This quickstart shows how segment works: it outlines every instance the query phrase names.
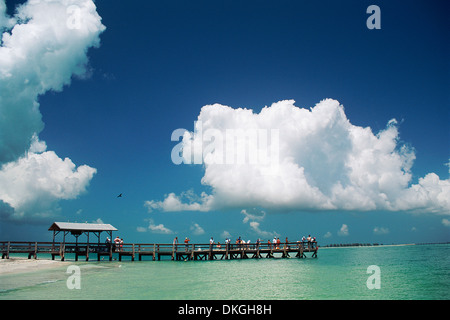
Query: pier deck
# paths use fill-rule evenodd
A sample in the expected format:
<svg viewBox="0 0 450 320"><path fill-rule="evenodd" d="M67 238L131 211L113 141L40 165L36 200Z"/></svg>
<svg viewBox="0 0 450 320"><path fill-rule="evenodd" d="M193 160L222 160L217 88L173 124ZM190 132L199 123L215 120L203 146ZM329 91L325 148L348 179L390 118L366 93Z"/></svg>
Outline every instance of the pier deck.
<svg viewBox="0 0 450 320"><path fill-rule="evenodd" d="M278 246L273 244L230 244L226 245L212 244L146 244L142 243L134 244L125 244L118 246L104 244L78 243L30 242L2 241L0 244L0 251L2 255L2 259L8 259L11 254L22 253L28 254L28 259L37 258L38 254L50 254L53 261L56 256L60 257L61 261L65 260L68 254L73 255L76 261L83 256L87 262L91 254L96 256L98 261L103 260L105 256L110 261L117 258L120 262L123 257L129 257L133 262L137 256L140 262L143 256L151 256L152 260L160 260L165 257L171 260L181 261L192 260L216 260L239 259L282 258L307 258L306 253L311 253L311 257L317 257L318 246L316 242L295 242L283 243Z"/></svg>

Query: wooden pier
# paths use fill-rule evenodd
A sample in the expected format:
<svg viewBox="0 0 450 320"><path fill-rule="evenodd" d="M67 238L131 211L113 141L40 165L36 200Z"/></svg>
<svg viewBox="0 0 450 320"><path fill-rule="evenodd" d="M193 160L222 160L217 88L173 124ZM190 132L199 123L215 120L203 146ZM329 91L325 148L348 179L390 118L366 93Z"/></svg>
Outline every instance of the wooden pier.
<svg viewBox="0 0 450 320"><path fill-rule="evenodd" d="M69 254L73 256L76 262L81 256L88 262L91 255L96 256L98 261L106 259L110 261L117 259L121 262L123 257L129 257L133 262L137 258L140 262L143 256L151 256L152 261L159 260L165 257L170 260L180 261L203 260L259 259L262 258L306 258L308 253L313 258L317 257L318 246L316 242L293 242L277 244L221 244L144 244L140 243L136 244L125 244L117 246L113 244L71 243L62 242L58 243L52 242L28 242L2 241L0 244L0 251L2 255L2 259L7 259L13 254L28 254L28 259L32 258L37 259L39 254L44 254L51 255L53 261L58 256L63 262Z"/></svg>

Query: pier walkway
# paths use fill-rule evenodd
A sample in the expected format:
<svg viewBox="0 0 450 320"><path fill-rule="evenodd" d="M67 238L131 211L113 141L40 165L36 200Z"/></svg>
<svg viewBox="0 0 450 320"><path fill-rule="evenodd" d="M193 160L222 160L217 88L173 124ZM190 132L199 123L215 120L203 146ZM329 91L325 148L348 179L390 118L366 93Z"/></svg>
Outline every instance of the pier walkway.
<svg viewBox="0 0 450 320"><path fill-rule="evenodd" d="M83 257L87 262L92 255L96 257L98 261L103 260L106 258L110 261L117 259L121 262L123 257L127 257L133 261L137 258L140 262L143 256L150 256L152 260L160 260L164 257L171 260L181 261L192 260L212 260L235 259L283 258L307 258L306 253L310 253L312 258L317 257L318 246L316 242L294 242L282 243L278 245L265 243L255 244L205 244L147 244L143 243L133 244L124 244L120 246L105 244L53 242L30 242L2 241L0 244L0 251L2 255L2 259L8 259L10 255L18 253L23 254L28 254L28 259L37 258L38 254L44 254L51 255L53 261L58 256L63 262L68 255L73 256L77 262L79 257Z"/></svg>

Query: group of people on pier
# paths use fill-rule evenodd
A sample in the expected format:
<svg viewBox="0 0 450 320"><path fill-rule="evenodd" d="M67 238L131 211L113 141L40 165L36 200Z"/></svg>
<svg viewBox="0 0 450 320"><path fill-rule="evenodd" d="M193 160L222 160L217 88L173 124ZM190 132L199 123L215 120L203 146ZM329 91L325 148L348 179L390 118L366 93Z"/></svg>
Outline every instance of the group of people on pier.
<svg viewBox="0 0 450 320"><path fill-rule="evenodd" d="M251 240L245 241L240 236L235 241L234 246L231 242L231 239L227 237L224 242L225 246L231 249L233 248L244 249L258 249L262 243L262 241L259 237L253 244ZM289 248L290 243L287 236L284 243L282 243L279 237L274 237L271 243L269 238L267 244L269 249L274 249L278 250L284 248ZM312 243L316 243L316 237L312 237L309 234L308 237L303 236L301 240L296 241L297 245L301 244L305 245L307 244L309 248ZM210 246L215 245L217 249L223 248L220 242L215 243L215 242L212 236L209 241ZM188 249L190 240L187 236L184 241L186 252ZM178 237L175 237L173 241L173 245L176 246L178 245Z"/></svg>
<svg viewBox="0 0 450 320"><path fill-rule="evenodd" d="M289 242L288 237L286 237L284 242L281 242L280 237L274 237L271 242L270 238L267 241L267 248L277 250L285 248L289 248L289 245L295 244L299 245L302 244L303 246L308 245L309 248L312 243L316 243L316 237L312 237L309 234L308 237L303 236L302 239L295 242ZM231 239L227 237L224 242L224 245L230 249L258 249L263 242L259 237L253 244L250 239L246 241L239 236L233 245ZM107 237L105 242L107 251L109 251L112 245L112 251L117 252L122 251L124 242L123 243L123 239L117 236L113 241ZM222 249L222 244L219 242L216 243L212 236L209 241L210 246L216 246L217 249ZM184 244L187 251L189 247L189 243L191 240L187 237L185 237ZM179 246L178 238L179 237L175 237L173 241L174 246Z"/></svg>
<svg viewBox="0 0 450 320"><path fill-rule="evenodd" d="M109 251L111 246L112 246L113 251L116 252L122 251L123 247L123 238L120 238L117 236L112 243L108 236L105 241L107 250Z"/></svg>

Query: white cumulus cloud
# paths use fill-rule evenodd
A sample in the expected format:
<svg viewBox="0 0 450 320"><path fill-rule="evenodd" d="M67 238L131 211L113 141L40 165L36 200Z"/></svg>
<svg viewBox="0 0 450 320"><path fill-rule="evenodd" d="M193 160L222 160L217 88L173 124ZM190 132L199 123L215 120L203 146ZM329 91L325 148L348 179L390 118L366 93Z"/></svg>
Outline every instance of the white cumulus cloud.
<svg viewBox="0 0 450 320"><path fill-rule="evenodd" d="M38 96L50 91L60 91L71 82L72 77L85 77L88 61L87 54L88 48L99 46L99 35L105 28L92 0L29 1L17 7L14 16L7 16L5 1L0 0L0 218L21 218L43 216L53 214L58 199L74 199L84 191L96 170L85 165L77 168L69 158L61 159L52 151L46 151L46 144L37 138L44 126L39 108Z"/></svg>
<svg viewBox="0 0 450 320"><path fill-rule="evenodd" d="M293 100L280 101L262 109L258 114L249 109L236 109L218 104L203 106L196 122L194 132L183 132L182 141L173 149L172 156L173 162L201 163L204 168L204 175L200 182L213 190L210 194L203 193L200 198L183 202L181 198L171 192L163 201L149 201L150 208L166 211L196 210L205 211L226 208L243 208L260 207L271 211L288 210L353 210L364 211L377 210L427 212L450 215L450 179L443 180L431 172L413 185L411 169L415 158L415 149L400 142L397 120L393 119L387 122L386 128L375 134L370 127L354 126L346 116L343 106L333 99L324 99L310 109L296 107ZM178 153L181 158L175 159Z"/></svg>
<svg viewBox="0 0 450 320"><path fill-rule="evenodd" d="M156 223L152 220L154 219L150 219L148 228L152 233L165 234L171 234L174 232L162 224L154 224Z"/></svg>
<svg viewBox="0 0 450 320"><path fill-rule="evenodd" d="M159 234L173 234L174 232L162 224L156 224L153 219L148 219L149 223L149 224L147 228L139 226L136 228L137 232L141 232L141 233L149 231L152 233Z"/></svg>
<svg viewBox="0 0 450 320"><path fill-rule="evenodd" d="M90 0L30 1L19 7L15 16L7 19L2 9L6 7L3 0L0 1L0 23L9 27L0 27L0 31L5 30L1 36L0 61L0 164L15 160L28 150L33 134L39 134L44 126L39 109L38 96L50 90L61 91L65 85L69 85L73 76L81 76L85 74L88 59L86 54L89 47L95 47L99 45L99 34L105 29L97 12L94 3ZM12 26L11 21L15 22Z"/></svg>
<svg viewBox="0 0 450 320"><path fill-rule="evenodd" d="M373 233L377 235L382 235L387 234L389 233L389 229L384 227L376 227L373 229Z"/></svg>
<svg viewBox="0 0 450 320"><path fill-rule="evenodd" d="M444 226L450 227L450 220L445 218L443 219L441 220L443 221L441 221Z"/></svg>
<svg viewBox="0 0 450 320"><path fill-rule="evenodd" d="M200 197L192 196L192 192L184 193L179 197L174 193L168 194L166 198L162 201L145 201L144 205L150 213L154 210L159 210L171 212L174 211L209 211L210 209L209 203L213 198L205 193L202 193ZM183 203L183 200L188 201Z"/></svg>
<svg viewBox="0 0 450 320"><path fill-rule="evenodd" d="M341 236L348 236L349 234L349 230L348 225L344 224L342 224L342 225L339 231L338 230L338 235Z"/></svg>
<svg viewBox="0 0 450 320"><path fill-rule="evenodd" d="M6 204L10 207L9 211L0 208L0 217L7 219L16 220L24 218L33 219L54 215L57 210L57 204L58 200L69 199L73 199L85 191L97 169L84 165L77 167L69 158L61 159L52 151L46 151L45 143L38 141L36 137L26 155L13 162L8 163L3 165L0 171L0 201Z"/></svg>
<svg viewBox="0 0 450 320"><path fill-rule="evenodd" d="M205 232L203 228L197 223L193 223L190 228L191 232L195 235L201 235L205 234Z"/></svg>
<svg viewBox="0 0 450 320"><path fill-rule="evenodd" d="M266 212L254 208L250 209L245 209L240 212L244 215L243 223L245 224L249 222L250 227L254 232L260 236L265 238L275 236L279 236L278 232L273 231L273 232L262 230L260 227L261 223L264 219L266 215Z"/></svg>

